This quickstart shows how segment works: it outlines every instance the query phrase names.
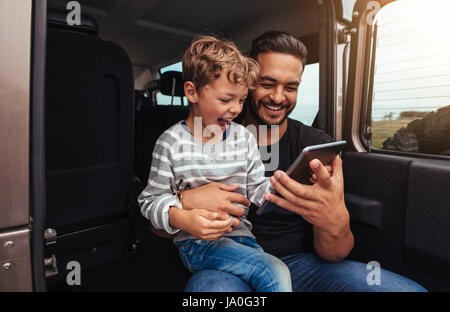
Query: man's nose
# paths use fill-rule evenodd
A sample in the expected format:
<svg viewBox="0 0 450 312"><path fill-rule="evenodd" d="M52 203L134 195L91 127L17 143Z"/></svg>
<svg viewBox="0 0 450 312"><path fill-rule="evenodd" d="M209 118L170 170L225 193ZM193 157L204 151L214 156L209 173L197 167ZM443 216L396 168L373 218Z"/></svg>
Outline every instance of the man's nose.
<svg viewBox="0 0 450 312"><path fill-rule="evenodd" d="M270 94L269 96L270 100L274 102L276 104L282 103L285 99L285 97L284 92L282 87L280 86L281 87L274 88Z"/></svg>

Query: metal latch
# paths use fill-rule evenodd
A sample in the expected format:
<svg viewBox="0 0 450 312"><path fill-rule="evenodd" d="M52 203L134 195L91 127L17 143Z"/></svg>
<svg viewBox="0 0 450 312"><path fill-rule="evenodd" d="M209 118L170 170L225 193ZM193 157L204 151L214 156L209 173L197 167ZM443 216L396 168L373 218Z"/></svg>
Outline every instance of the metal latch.
<svg viewBox="0 0 450 312"><path fill-rule="evenodd" d="M370 125L366 127L366 130L364 134L366 140L370 141L372 137L373 131L371 126Z"/></svg>
<svg viewBox="0 0 450 312"><path fill-rule="evenodd" d="M364 134L364 139L365 137L369 150L367 151L371 152L371 147L372 143L371 141L373 133L372 127L370 125L366 127L366 130Z"/></svg>
<svg viewBox="0 0 450 312"><path fill-rule="evenodd" d="M46 245L48 245L55 244L56 242L57 237L57 233L55 229L49 228L45 230L44 234L44 238L46 241Z"/></svg>
<svg viewBox="0 0 450 312"><path fill-rule="evenodd" d="M338 44L348 43L350 40L350 36L357 33L357 29L355 28L345 27L337 30L337 34Z"/></svg>
<svg viewBox="0 0 450 312"><path fill-rule="evenodd" d="M49 258L45 258L44 261L45 271L45 275L46 277L50 277L58 274L57 261L55 255L53 255Z"/></svg>

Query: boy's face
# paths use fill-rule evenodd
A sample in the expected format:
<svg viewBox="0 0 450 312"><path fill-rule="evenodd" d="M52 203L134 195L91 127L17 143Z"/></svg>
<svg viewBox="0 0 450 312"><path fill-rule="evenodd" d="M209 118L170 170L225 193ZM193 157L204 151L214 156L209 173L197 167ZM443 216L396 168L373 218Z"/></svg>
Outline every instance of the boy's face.
<svg viewBox="0 0 450 312"><path fill-rule="evenodd" d="M248 93L248 88L244 85L240 85L230 82L227 77L227 72L223 71L218 79L213 80L198 90L194 88L186 91L186 83L185 86L185 93L192 106L191 108L194 116L201 116L202 118L203 127L212 126L216 125L224 132L231 121L231 120L238 116L242 109L243 105Z"/></svg>
<svg viewBox="0 0 450 312"><path fill-rule="evenodd" d="M256 89L252 93L252 99L249 104L252 112L260 124L273 125L281 125L292 111L296 104L297 94L302 74L302 65L301 60L292 55L283 53L273 52L266 52L258 55L257 60L260 67L260 72Z"/></svg>

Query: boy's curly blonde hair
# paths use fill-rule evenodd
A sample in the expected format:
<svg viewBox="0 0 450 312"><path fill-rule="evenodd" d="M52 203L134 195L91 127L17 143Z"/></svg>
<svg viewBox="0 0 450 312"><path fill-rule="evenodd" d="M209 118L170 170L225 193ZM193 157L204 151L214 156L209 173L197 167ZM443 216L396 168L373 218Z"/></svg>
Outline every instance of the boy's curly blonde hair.
<svg viewBox="0 0 450 312"><path fill-rule="evenodd" d="M256 85L257 77L259 73L259 66L256 61L242 54L233 42L208 35L202 35L194 39L182 58L183 76L184 81L190 81L194 83L196 89L198 90L210 82L220 77L222 71L226 71L227 77L229 81L236 84L245 85L250 89L254 89Z"/></svg>

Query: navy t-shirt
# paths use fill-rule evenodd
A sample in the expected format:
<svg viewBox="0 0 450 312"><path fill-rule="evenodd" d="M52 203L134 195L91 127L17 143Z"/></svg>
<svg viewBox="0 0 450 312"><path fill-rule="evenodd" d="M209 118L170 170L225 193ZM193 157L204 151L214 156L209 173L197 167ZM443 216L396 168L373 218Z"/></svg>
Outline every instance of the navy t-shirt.
<svg viewBox="0 0 450 312"><path fill-rule="evenodd" d="M281 207L271 204L273 207L259 217L255 213L257 209L253 204L249 211L248 218L252 223L253 227L252 232L256 237L259 244L263 247L265 251L280 258L289 255L295 254L304 251L312 252L312 225L306 221L300 216ZM332 142L333 140L328 134L321 130L307 126L298 121L288 118L287 130L280 141L274 144L279 144L279 164L278 169L286 171L305 147L318 144ZM274 171L265 171L266 178L272 176ZM265 148L269 152L270 146L268 147L260 147L260 152ZM270 159L262 161L268 163Z"/></svg>

